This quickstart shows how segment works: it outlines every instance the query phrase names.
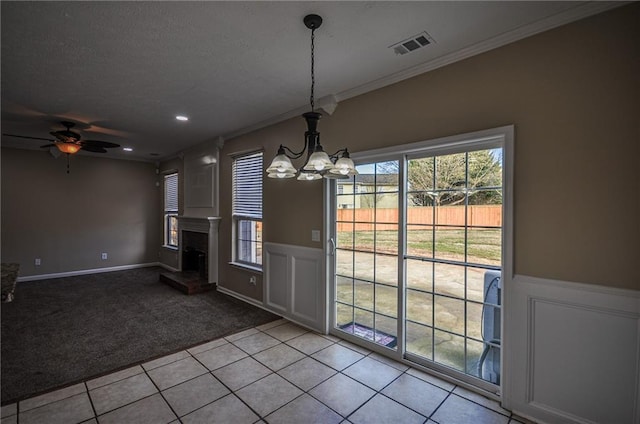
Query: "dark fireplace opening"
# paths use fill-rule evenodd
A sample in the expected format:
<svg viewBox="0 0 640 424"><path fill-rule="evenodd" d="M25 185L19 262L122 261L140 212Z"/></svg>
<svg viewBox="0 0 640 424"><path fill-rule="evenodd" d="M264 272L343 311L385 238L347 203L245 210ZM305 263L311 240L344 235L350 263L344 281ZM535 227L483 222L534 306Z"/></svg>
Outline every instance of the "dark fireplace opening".
<svg viewBox="0 0 640 424"><path fill-rule="evenodd" d="M182 239L183 243L182 256L182 271L194 271L198 272L201 279L206 280L208 279L208 234L189 231L183 231L183 235Z"/></svg>

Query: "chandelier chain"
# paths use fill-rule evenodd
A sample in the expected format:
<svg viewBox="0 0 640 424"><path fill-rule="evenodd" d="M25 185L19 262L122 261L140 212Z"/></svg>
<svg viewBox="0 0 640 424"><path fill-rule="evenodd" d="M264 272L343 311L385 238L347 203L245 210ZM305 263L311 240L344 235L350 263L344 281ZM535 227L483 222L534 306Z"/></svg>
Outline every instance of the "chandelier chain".
<svg viewBox="0 0 640 424"><path fill-rule="evenodd" d="M315 77L314 68L315 60L314 49L315 27L311 32L311 90L310 97L311 111L313 112L315 109L314 93L315 81Z"/></svg>

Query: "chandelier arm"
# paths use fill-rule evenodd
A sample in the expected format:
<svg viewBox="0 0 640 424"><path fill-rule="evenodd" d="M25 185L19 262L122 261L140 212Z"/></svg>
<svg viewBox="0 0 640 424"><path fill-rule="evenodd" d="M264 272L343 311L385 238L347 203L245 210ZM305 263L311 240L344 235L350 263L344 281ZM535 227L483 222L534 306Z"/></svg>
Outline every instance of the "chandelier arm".
<svg viewBox="0 0 640 424"><path fill-rule="evenodd" d="M304 147L300 152L296 152L289 148L289 147L282 145L281 146L285 151L285 155L291 159L297 159L303 156L307 149L306 143Z"/></svg>

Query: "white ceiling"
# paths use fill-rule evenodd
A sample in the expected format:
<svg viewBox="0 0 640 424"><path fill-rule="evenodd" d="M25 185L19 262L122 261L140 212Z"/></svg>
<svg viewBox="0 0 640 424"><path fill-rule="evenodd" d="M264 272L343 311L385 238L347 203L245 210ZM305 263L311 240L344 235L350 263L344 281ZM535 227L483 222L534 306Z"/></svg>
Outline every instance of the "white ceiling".
<svg viewBox="0 0 640 424"><path fill-rule="evenodd" d="M85 138L110 141L135 149L130 154L119 149L109 150L110 157L156 160L171 156L188 147L220 136L226 139L307 110L310 86L310 33L301 20L308 13L320 14L325 22L316 32L316 100L332 95L340 101L478 53L622 4L623 3L542 1L538 2L384 2L93 2L2 2L1 7L1 37L2 133L48 138L51 130L62 129L59 120L75 121ZM435 43L405 55L395 55L390 46L426 30ZM45 141L2 136L2 145L38 149ZM187 123L174 120L179 113L191 118Z"/></svg>

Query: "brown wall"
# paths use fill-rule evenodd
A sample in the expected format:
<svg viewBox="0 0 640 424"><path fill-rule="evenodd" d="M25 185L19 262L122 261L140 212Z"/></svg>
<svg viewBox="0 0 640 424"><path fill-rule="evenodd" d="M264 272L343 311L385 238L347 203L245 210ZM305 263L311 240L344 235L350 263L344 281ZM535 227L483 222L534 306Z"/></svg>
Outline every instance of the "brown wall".
<svg viewBox="0 0 640 424"><path fill-rule="evenodd" d="M345 146L355 152L513 124L515 128L514 201L515 273L533 276L640 290L640 273L636 263L639 256L640 177L637 168L640 139L640 5L635 3L552 30L340 103L333 116L325 116L319 126L325 150L332 151ZM264 241L321 248L321 243L311 242L311 229L322 229L322 182L264 179ZM250 290L247 285L248 276L227 265L230 258L231 152L264 148L267 167L281 142L295 149L303 143L304 121L296 118L226 142L221 155L221 284L231 289L261 299L261 290Z"/></svg>
<svg viewBox="0 0 640 424"><path fill-rule="evenodd" d="M21 262L20 276L26 276L156 262L158 261L158 246L161 241L161 223L158 212L161 204L161 188L156 187L157 177L155 164L79 155L71 157L71 174L66 174L65 155L55 159L47 152L5 148L1 148L1 173L2 181L1 252L2 262ZM34 264L34 258L41 258L43 264L37 268ZM100 255L103 251L108 254L108 260L101 260Z"/></svg>

